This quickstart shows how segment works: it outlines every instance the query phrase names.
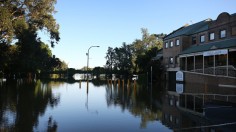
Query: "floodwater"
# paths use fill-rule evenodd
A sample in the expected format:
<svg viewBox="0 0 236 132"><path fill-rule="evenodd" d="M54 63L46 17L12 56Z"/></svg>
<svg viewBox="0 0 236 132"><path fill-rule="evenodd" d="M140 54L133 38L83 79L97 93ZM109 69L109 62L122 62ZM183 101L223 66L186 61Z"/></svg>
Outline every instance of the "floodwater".
<svg viewBox="0 0 236 132"><path fill-rule="evenodd" d="M187 88L182 84L171 87L162 83L158 83L152 87L133 83L129 85L116 82L112 84L106 81L80 82L47 81L35 80L22 80L18 79L12 81L0 80L0 131L10 131L29 132L34 131L38 132L51 131L65 132L63 131L73 132L84 131L82 132L97 131L101 132L112 131L126 132L141 131L158 131L162 132L175 131L232 131L236 130L235 122L236 122L235 96L231 95L227 96L214 96L209 95L184 93Z"/></svg>

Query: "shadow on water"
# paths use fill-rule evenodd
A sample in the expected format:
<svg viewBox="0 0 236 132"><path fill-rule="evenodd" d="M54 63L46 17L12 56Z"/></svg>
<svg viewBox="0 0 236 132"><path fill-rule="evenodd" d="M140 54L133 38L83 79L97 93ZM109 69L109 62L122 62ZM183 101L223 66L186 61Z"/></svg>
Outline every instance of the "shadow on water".
<svg viewBox="0 0 236 132"><path fill-rule="evenodd" d="M39 117L44 114L46 109L48 106L53 107L57 106L60 101L60 96L56 96L52 94L52 90L50 84L46 83L43 83L39 80L34 80L28 81L30 80L17 79L19 80L14 80L8 81L1 83L0 88L0 131L22 131L29 132L34 130L34 127L37 127ZM53 120L53 117L49 117L48 122L47 121L48 127L45 128L46 131L56 131L57 127L57 122Z"/></svg>

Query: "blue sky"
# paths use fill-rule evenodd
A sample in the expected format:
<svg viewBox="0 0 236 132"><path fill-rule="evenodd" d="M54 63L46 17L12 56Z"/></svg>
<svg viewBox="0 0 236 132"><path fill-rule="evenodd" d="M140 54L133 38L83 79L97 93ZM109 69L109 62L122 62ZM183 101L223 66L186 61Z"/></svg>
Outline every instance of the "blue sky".
<svg viewBox="0 0 236 132"><path fill-rule="evenodd" d="M72 0L68 1L58 0L56 7L57 12L55 17L60 26L60 35L61 39L58 45L55 46L52 50L53 54L70 65L68 67L79 69L87 65L87 61L86 54L89 47L93 45L98 45L101 47L90 49L90 54L89 67L104 66L106 61L105 57L108 47L120 47L124 41L128 44L132 43L136 39L141 39L141 28L147 28L150 33L165 33L167 34L186 24L186 23L191 24L201 21L208 18L216 19L221 12L227 12L230 14L236 13L236 0L167 0L163 1L159 0ZM46 42L48 38L43 35L42 39Z"/></svg>

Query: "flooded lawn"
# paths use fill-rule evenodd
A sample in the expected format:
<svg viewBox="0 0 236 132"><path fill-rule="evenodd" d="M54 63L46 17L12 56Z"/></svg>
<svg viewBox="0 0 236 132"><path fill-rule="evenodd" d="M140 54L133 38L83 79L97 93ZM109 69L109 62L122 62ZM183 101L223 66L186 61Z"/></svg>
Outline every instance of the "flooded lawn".
<svg viewBox="0 0 236 132"><path fill-rule="evenodd" d="M205 111L204 106L219 107L219 103L209 103L205 97L202 101L202 96L195 96L192 99L191 94L178 94L174 91L170 90L163 85L155 85L152 89L145 86L139 85L134 86L132 83L128 86L117 85L108 84L107 81L101 82L89 82L89 85L85 82L80 83L78 82L69 82L42 81L38 80L30 82L19 80L8 82L0 82L0 131L58 131L143 131L184 131L184 130L188 131L194 129L195 131L210 130L218 130L227 131L234 130L236 124L228 124L220 126L210 126L217 124L222 124L235 122L235 115L217 122L218 118L210 119L214 114L211 109ZM234 103L226 103L217 113L224 113L226 109L234 113L235 111ZM202 126L209 126L207 127L200 127Z"/></svg>

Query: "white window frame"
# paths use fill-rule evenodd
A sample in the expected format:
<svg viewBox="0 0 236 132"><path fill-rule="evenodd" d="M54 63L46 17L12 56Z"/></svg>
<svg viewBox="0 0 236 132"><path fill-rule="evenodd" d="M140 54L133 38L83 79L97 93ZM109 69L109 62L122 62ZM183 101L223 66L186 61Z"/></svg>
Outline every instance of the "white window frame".
<svg viewBox="0 0 236 132"><path fill-rule="evenodd" d="M165 48L168 48L168 42L165 42Z"/></svg>
<svg viewBox="0 0 236 132"><path fill-rule="evenodd" d="M169 59L169 64L173 64L174 63L174 59L175 58L171 57Z"/></svg>
<svg viewBox="0 0 236 132"><path fill-rule="evenodd" d="M205 42L205 35L201 35L200 38L200 42L203 43Z"/></svg>
<svg viewBox="0 0 236 132"><path fill-rule="evenodd" d="M170 47L173 47L173 41L170 41Z"/></svg>
<svg viewBox="0 0 236 132"><path fill-rule="evenodd" d="M209 36L209 40L214 40L215 38L215 33L210 33Z"/></svg>
<svg viewBox="0 0 236 132"><path fill-rule="evenodd" d="M221 30L220 33L220 38L225 38L226 36L226 30Z"/></svg>
<svg viewBox="0 0 236 132"><path fill-rule="evenodd" d="M176 41L176 45L179 46L180 44L180 42L178 38Z"/></svg>

